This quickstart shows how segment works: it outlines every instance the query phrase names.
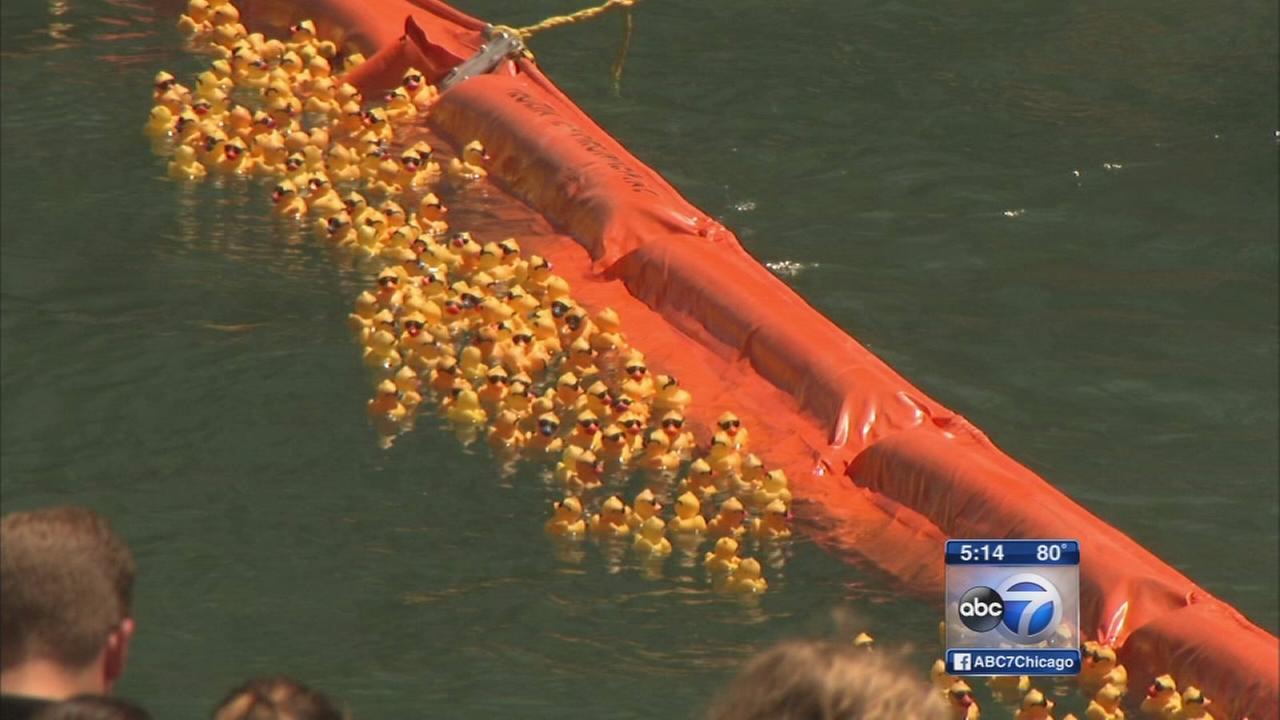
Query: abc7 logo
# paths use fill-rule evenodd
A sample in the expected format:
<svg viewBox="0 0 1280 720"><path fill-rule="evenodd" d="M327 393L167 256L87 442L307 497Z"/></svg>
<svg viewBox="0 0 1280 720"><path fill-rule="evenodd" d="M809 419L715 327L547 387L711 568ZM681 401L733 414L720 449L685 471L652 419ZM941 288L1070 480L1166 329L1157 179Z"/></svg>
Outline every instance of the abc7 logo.
<svg viewBox="0 0 1280 720"><path fill-rule="evenodd" d="M1056 587L1044 578L1030 573L1021 573L1006 578L995 588L977 586L969 589L962 595L958 604L958 612L961 622L971 631L983 633L996 629L1010 640L1025 643L1039 642L1052 634L1062 620L1063 601Z"/></svg>

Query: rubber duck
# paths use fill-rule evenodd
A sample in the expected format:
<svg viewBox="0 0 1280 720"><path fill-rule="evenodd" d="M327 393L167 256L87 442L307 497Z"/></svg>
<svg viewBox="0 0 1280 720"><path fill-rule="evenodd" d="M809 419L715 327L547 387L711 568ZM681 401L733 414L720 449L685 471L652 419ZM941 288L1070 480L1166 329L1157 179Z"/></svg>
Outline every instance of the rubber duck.
<svg viewBox="0 0 1280 720"><path fill-rule="evenodd" d="M643 451L645 436L645 422L640 416L634 413L626 413L617 418L616 424L622 428L628 445L634 455Z"/></svg>
<svg viewBox="0 0 1280 720"><path fill-rule="evenodd" d="M683 431L685 421L683 414L676 411L669 411L661 417L660 426L663 432L667 435L670 451L681 456L687 455L694 448L694 441L692 433Z"/></svg>
<svg viewBox="0 0 1280 720"><path fill-rule="evenodd" d="M701 514L701 504L697 496L690 492L685 492L677 498L675 505L675 516L671 521L669 525L671 532L680 534L705 533L707 528L706 520Z"/></svg>
<svg viewBox="0 0 1280 720"><path fill-rule="evenodd" d="M407 91L402 87L396 86L384 94L384 111L391 122L402 123L412 120L417 114L417 107L412 101Z"/></svg>
<svg viewBox="0 0 1280 720"><path fill-rule="evenodd" d="M598 352L607 352L626 347L626 342L621 330L621 322L618 314L614 309L607 307L598 312L594 319L595 330L590 339L591 347Z"/></svg>
<svg viewBox="0 0 1280 720"><path fill-rule="evenodd" d="M312 81L308 95L303 107L304 112L318 115L333 116L340 111L334 94L335 86L334 81L327 77L321 77Z"/></svg>
<svg viewBox="0 0 1280 720"><path fill-rule="evenodd" d="M385 418L397 422L403 419L407 414L407 408L400 402L396 385L392 380L383 380L377 385L375 397L368 402L367 409L370 416L376 419Z"/></svg>
<svg viewBox="0 0 1280 720"><path fill-rule="evenodd" d="M762 516L754 519L752 525L752 535L760 540L776 540L785 539L791 537L791 531L786 521L787 511L787 505L780 500L774 500L764 508Z"/></svg>
<svg viewBox="0 0 1280 720"><path fill-rule="evenodd" d="M554 357L562 353L562 346L560 342L558 332L554 322L549 313L544 310L534 311L529 320L530 329L533 330L535 345L541 352L549 357Z"/></svg>
<svg viewBox="0 0 1280 720"><path fill-rule="evenodd" d="M947 689L947 697L952 719L957 720L977 720L980 716L980 709L972 693L970 686L962 680L957 680Z"/></svg>
<svg viewBox="0 0 1280 720"><path fill-rule="evenodd" d="M516 414L519 419L531 418L531 406L534 394L531 388L531 381L522 374L518 374L511 379L508 392L501 405L500 409L509 410Z"/></svg>
<svg viewBox="0 0 1280 720"><path fill-rule="evenodd" d="M173 132L175 123L175 116L169 108L163 105L156 105L150 111L147 122L144 128L144 132L153 138L160 138L169 136Z"/></svg>
<svg viewBox="0 0 1280 720"><path fill-rule="evenodd" d="M420 109L426 109L434 102L438 95L435 87L427 83L422 73L414 68L409 68L402 77L401 86L408 94L414 104Z"/></svg>
<svg viewBox="0 0 1280 720"><path fill-rule="evenodd" d="M753 453L749 453L742 457L742 462L738 476L731 479L730 488L734 495L753 505L752 496L757 488L762 487L766 472L763 461Z"/></svg>
<svg viewBox="0 0 1280 720"><path fill-rule="evenodd" d="M723 576L732 573L737 567L740 561L737 555L739 544L735 538L726 536L718 539L715 544L712 551L705 554L703 564L710 574Z"/></svg>
<svg viewBox="0 0 1280 720"><path fill-rule="evenodd" d="M167 71L161 70L153 78L153 100L159 104L162 98L171 97L183 102L190 101L190 90L179 83L174 75Z"/></svg>
<svg viewBox="0 0 1280 720"><path fill-rule="evenodd" d="M367 367L373 368L390 369L402 365L402 357L396 348L396 337L391 331L384 328L378 328L376 318L374 328L368 337L363 354L363 360Z"/></svg>
<svg viewBox="0 0 1280 720"><path fill-rule="evenodd" d="M238 80L238 84L247 88L261 91L267 87L271 81L270 64L263 58L256 55L246 55L242 73Z"/></svg>
<svg viewBox="0 0 1280 720"><path fill-rule="evenodd" d="M451 160L448 167L450 175L457 180L473 180L485 177L487 172L482 164L489 159L482 144L477 139L465 144L460 157L456 157Z"/></svg>
<svg viewBox="0 0 1280 720"><path fill-rule="evenodd" d="M599 448L600 442L600 423L597 415L587 408L577 413L574 429L566 440L566 444L593 451Z"/></svg>
<svg viewBox="0 0 1280 720"><path fill-rule="evenodd" d="M339 110L334 119L333 130L336 136L348 142L353 141L364 133L364 117L363 110L357 102L344 102L339 106Z"/></svg>
<svg viewBox="0 0 1280 720"><path fill-rule="evenodd" d="M444 217L449 212L434 193L426 193L419 201L416 218L419 228L425 233L434 237L439 237L448 232L448 224Z"/></svg>
<svg viewBox="0 0 1280 720"><path fill-rule="evenodd" d="M376 278L377 288L376 297L380 307L395 312L399 310L403 303L403 293L399 290L400 274L393 268L388 267L380 270Z"/></svg>
<svg viewBox="0 0 1280 720"><path fill-rule="evenodd" d="M528 262L528 279L521 282L537 297L542 300L546 296L547 284L552 276L552 262L536 254L529 257Z"/></svg>
<svg viewBox="0 0 1280 720"><path fill-rule="evenodd" d="M496 366L488 370L485 383L478 393L482 403L491 408L497 407L505 397L508 391L508 384L509 376L505 369L500 366Z"/></svg>
<svg viewBox="0 0 1280 720"><path fill-rule="evenodd" d="M314 54L309 57L305 57L306 66L305 73L309 79L303 88L303 92L308 96L314 95L318 83L326 82L329 88L333 88L332 70L329 61L320 54Z"/></svg>
<svg viewBox="0 0 1280 720"><path fill-rule="evenodd" d="M710 466L703 458L698 458L689 466L688 473L680 486L680 490L695 493L703 502L713 498L718 489Z"/></svg>
<svg viewBox="0 0 1280 720"><path fill-rule="evenodd" d="M873 636L864 631L857 634L853 639L852 644L855 649L866 651L870 651L874 650L874 645L875 641Z"/></svg>
<svg viewBox="0 0 1280 720"><path fill-rule="evenodd" d="M715 432L707 453L707 462L718 477L727 478L733 478L740 474L742 463L742 458L734 446L730 437L725 432Z"/></svg>
<svg viewBox="0 0 1280 720"><path fill-rule="evenodd" d="M557 411L564 412L576 408L581 394L581 384L575 374L571 372L565 372L557 378L554 390L553 400Z"/></svg>
<svg viewBox="0 0 1280 720"><path fill-rule="evenodd" d="M679 465L681 461L678 454L670 452L668 435L656 430L646 434L639 457L633 457L633 464L643 469L653 472L670 472L675 470Z"/></svg>
<svg viewBox="0 0 1280 720"><path fill-rule="evenodd" d="M1196 686L1188 686L1182 696L1182 706L1176 717L1180 720L1213 720L1213 715L1204 707L1210 702Z"/></svg>
<svg viewBox="0 0 1280 720"><path fill-rule="evenodd" d="M1163 720L1175 720L1182 707L1182 700L1177 690L1176 684L1172 676L1165 674L1154 679L1140 705L1140 711L1144 717Z"/></svg>
<svg viewBox="0 0 1280 720"><path fill-rule="evenodd" d="M558 437L560 426L560 419L553 412L546 412L537 416L535 432L530 435L525 448L532 452L550 455L559 455L563 450L564 446L562 438Z"/></svg>
<svg viewBox="0 0 1280 720"><path fill-rule="evenodd" d="M1079 685L1087 695L1095 694L1105 685L1113 685L1120 689L1122 695L1127 685L1127 671L1123 666L1118 664L1114 649L1106 645L1098 645L1084 653L1082 668L1078 678Z"/></svg>
<svg viewBox="0 0 1280 720"><path fill-rule="evenodd" d="M628 359L624 369L626 373L626 379L622 385L622 390L635 399L645 401L651 400L655 393L655 387L653 378L649 377L647 365L643 356L638 353L633 353ZM599 333L592 338L598 337Z"/></svg>
<svg viewBox="0 0 1280 720"><path fill-rule="evenodd" d="M207 172L205 166L198 162L195 149L188 145L183 144L175 147L173 158L168 166L168 172L170 177L183 180L200 179L206 176Z"/></svg>
<svg viewBox="0 0 1280 720"><path fill-rule="evenodd" d="M292 217L300 217L306 214L307 208L305 201L298 195L296 187L293 182L286 179L277 183L271 195L276 213L283 216Z"/></svg>
<svg viewBox="0 0 1280 720"><path fill-rule="evenodd" d="M371 133L384 142L390 142L392 139L393 132L385 112L380 108L371 108L363 113L363 123L367 133Z"/></svg>
<svg viewBox="0 0 1280 720"><path fill-rule="evenodd" d="M666 525L662 519L652 515L644 521L640 528L633 544L634 551L646 557L664 557L671 554L672 548L670 541L665 536Z"/></svg>
<svg viewBox="0 0 1280 720"><path fill-rule="evenodd" d="M1022 697L1019 711L1015 714L1015 720L1053 720L1051 712L1055 704L1038 689L1029 689Z"/></svg>
<svg viewBox="0 0 1280 720"><path fill-rule="evenodd" d="M440 172L438 164L430 161L429 156L425 157L416 150L411 149L401 153L399 160L399 171L396 182L404 188L418 190L429 187L439 178Z"/></svg>
<svg viewBox="0 0 1280 720"><path fill-rule="evenodd" d="M936 659L931 668L930 677L933 687L941 694L945 695L953 683L957 682L958 678L949 675L946 671L946 666L944 660L940 659Z"/></svg>
<svg viewBox="0 0 1280 720"><path fill-rule="evenodd" d="M741 451L748 447L749 438L749 434L747 430L741 426L741 421L736 415L731 412L725 412L717 419L717 426L719 430L727 434L733 442L736 449Z"/></svg>
<svg viewBox="0 0 1280 720"><path fill-rule="evenodd" d="M345 206L326 175L322 174L313 174L308 180L307 184L309 193L308 202L309 209L323 219L345 213Z"/></svg>
<svg viewBox="0 0 1280 720"><path fill-rule="evenodd" d="M556 536L563 536L580 537L586 533L586 523L583 518L581 502L577 497L569 496L560 501L552 502L554 516L544 525L546 533Z"/></svg>
<svg viewBox="0 0 1280 720"><path fill-rule="evenodd" d="M622 500L615 495L610 497L602 504L600 513L592 517L588 525L588 529L593 535L613 537L622 537L631 534L631 529L626 520L626 507Z"/></svg>
<svg viewBox="0 0 1280 720"><path fill-rule="evenodd" d="M253 171L253 163L248 148L240 138L233 138L220 144L221 151L215 158L214 164L216 169L226 174L247 175Z"/></svg>
<svg viewBox="0 0 1280 720"><path fill-rule="evenodd" d="M431 372L429 383L433 391L442 396L449 393L455 381L459 379L456 358L446 355L440 359L436 366Z"/></svg>
<svg viewBox="0 0 1280 720"><path fill-rule="evenodd" d="M344 211L326 219L317 220L316 231L321 237L338 246L346 246L354 243L356 234L349 217Z"/></svg>
<svg viewBox="0 0 1280 720"><path fill-rule="evenodd" d="M616 424L610 424L601 432L601 442L598 454L605 462L607 469L616 470L626 466L630 461L632 450L624 430Z"/></svg>
<svg viewBox="0 0 1280 720"><path fill-rule="evenodd" d="M746 512L741 502L736 498L730 497L721 504L719 511L707 524L708 534L713 537L727 536L736 538L741 536L745 531L744 522L746 518Z"/></svg>
<svg viewBox="0 0 1280 720"><path fill-rule="evenodd" d="M378 311L376 299L372 293L364 291L356 299L354 312L348 315L348 325L351 330L360 337L363 343L365 337L365 333L372 325L374 316Z"/></svg>
<svg viewBox="0 0 1280 720"><path fill-rule="evenodd" d="M186 13L180 15L177 24L179 31L189 36L200 36L207 35L211 30L212 26L210 21L209 4L206 0L189 0Z"/></svg>
<svg viewBox="0 0 1280 720"><path fill-rule="evenodd" d="M763 592L768 588L768 583L762 576L760 562L753 558L742 558L732 572L724 585L724 589L731 592L750 593L758 593Z"/></svg>
<svg viewBox="0 0 1280 720"><path fill-rule="evenodd" d="M1124 720L1125 714L1120 707L1120 700L1123 694L1120 688L1106 683L1099 689L1085 711L1086 720Z"/></svg>
<svg viewBox="0 0 1280 720"><path fill-rule="evenodd" d="M185 110L178 115L174 125L174 138L176 143L191 146L197 142L202 133L201 125L197 116L189 110Z"/></svg>
<svg viewBox="0 0 1280 720"><path fill-rule="evenodd" d="M253 117L249 109L241 105L237 105L228 112L226 120L228 133L244 142L247 146L252 141Z"/></svg>
<svg viewBox="0 0 1280 720"><path fill-rule="evenodd" d="M420 393L421 379L413 369L407 366L402 366L392 378L400 394L401 401L409 410L416 407L423 401Z"/></svg>
<svg viewBox="0 0 1280 720"><path fill-rule="evenodd" d="M766 473L759 487L753 490L750 500L750 505L755 509L761 509L775 501L780 501L789 506L791 499L791 494L789 490L787 475L780 469L775 469Z"/></svg>
<svg viewBox="0 0 1280 720"><path fill-rule="evenodd" d="M357 67L358 67L366 61L365 57L362 53L357 52L348 54L344 59L343 66L343 74L349 73Z"/></svg>
<svg viewBox="0 0 1280 720"><path fill-rule="evenodd" d="M1009 676L994 676L988 679L988 687L997 698L1006 703L1018 702L1031 688L1030 677L1024 676L1007 675Z"/></svg>
<svg viewBox="0 0 1280 720"><path fill-rule="evenodd" d="M579 396L575 408L576 410L588 409L600 416L609 414L612 401L608 387L601 381L597 380L589 385L584 393Z"/></svg>
<svg viewBox="0 0 1280 720"><path fill-rule="evenodd" d="M494 424L488 435L488 441L491 447L498 449L517 449L523 447L526 437L524 433L519 429L519 416L510 410L501 410L495 417Z"/></svg>
<svg viewBox="0 0 1280 720"><path fill-rule="evenodd" d="M487 420L487 412L481 407L477 394L471 390L463 390L454 399L446 414L447 419L454 425L475 426L484 424Z"/></svg>

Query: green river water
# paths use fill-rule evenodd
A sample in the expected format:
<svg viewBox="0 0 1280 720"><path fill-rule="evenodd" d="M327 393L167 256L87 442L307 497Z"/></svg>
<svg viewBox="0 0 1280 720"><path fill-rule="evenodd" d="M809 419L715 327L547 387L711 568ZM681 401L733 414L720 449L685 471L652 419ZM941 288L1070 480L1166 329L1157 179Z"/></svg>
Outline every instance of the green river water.
<svg viewBox="0 0 1280 720"><path fill-rule="evenodd" d="M86 504L108 514L139 557L138 636L122 690L162 717L202 717L225 690L251 674L286 671L344 698L358 718L691 717L746 656L782 637L823 631L838 608L886 644L912 643L921 673L935 654L937 611L930 599L902 599L888 580L842 563L801 539L765 597L750 603L709 593L700 574L674 560L656 581L588 543L583 558L558 557L540 535L547 491L530 472L501 480L485 452L468 452L428 422L383 452L364 418L367 376L343 323L362 277L338 269L325 250L270 221L259 185L179 187L140 134L156 69L195 70L172 24L177 11L124 0L6 1L2 8L2 431L0 494L5 511L62 503ZM1277 212L1277 8L1274 2L1032 2L988 7L924 2L650 2L641 7L620 97L610 93L608 69L621 34L618 17L535 40L543 69L604 126L774 267L804 296L928 393L972 420L1005 450L1274 633L1278 625ZM518 24L579 7L575 2L483 0L460 5L485 18Z"/></svg>

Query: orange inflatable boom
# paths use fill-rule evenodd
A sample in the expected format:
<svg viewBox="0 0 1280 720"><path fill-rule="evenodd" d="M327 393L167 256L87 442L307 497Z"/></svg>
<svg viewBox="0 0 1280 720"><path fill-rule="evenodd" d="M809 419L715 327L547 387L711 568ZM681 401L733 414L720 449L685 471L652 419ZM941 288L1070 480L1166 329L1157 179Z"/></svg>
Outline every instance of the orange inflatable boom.
<svg viewBox="0 0 1280 720"><path fill-rule="evenodd" d="M1219 717L1277 718L1280 701L1280 642L996 448L979 430L914 387L810 306L745 252L731 232L689 204L656 173L635 159L556 88L529 59L517 58L445 90L426 120L433 131L458 145L479 138L491 156L490 177L556 227L520 243L551 259L582 301L593 307L614 306L627 321L628 336L662 371L674 373L698 400L689 418L707 428L722 408L737 411L767 463L786 469L806 524L819 541L854 561L873 563L899 577L906 587L940 591L944 537L1078 537L1082 544L1082 625L1085 636L1115 643L1138 688L1164 671L1207 691ZM434 0L317 0L303 5L242 1L247 24L273 30L312 15L322 35L358 45L373 55L347 78L367 95L394 85L411 65L437 81L483 46L485 24Z"/></svg>

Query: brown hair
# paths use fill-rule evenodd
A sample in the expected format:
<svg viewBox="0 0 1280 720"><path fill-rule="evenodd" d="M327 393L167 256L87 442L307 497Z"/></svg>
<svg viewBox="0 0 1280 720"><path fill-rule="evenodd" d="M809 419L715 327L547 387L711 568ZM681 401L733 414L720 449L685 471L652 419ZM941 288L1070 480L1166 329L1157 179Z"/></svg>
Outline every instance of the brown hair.
<svg viewBox="0 0 1280 720"><path fill-rule="evenodd" d="M946 708L923 681L915 678L890 655L829 641L787 641L752 658L707 715L708 720L853 720L885 718L904 720L947 720Z"/></svg>
<svg viewBox="0 0 1280 720"><path fill-rule="evenodd" d="M57 507L5 515L0 521L0 668L11 668L33 657L46 657L69 667L84 668L100 654L112 630L129 615L136 568L131 552L102 515L81 507Z"/></svg>
<svg viewBox="0 0 1280 720"><path fill-rule="evenodd" d="M345 716L327 696L285 676L252 679L230 692L214 712L213 720L344 720Z"/></svg>

